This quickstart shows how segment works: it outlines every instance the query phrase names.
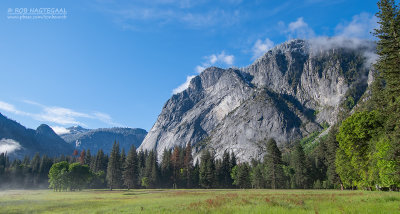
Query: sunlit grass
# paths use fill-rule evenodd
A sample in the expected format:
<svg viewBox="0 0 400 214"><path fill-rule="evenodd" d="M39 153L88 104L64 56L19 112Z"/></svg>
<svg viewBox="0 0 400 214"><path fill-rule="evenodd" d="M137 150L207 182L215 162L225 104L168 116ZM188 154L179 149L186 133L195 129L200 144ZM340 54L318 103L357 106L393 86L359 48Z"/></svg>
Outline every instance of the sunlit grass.
<svg viewBox="0 0 400 214"><path fill-rule="evenodd" d="M87 190L80 192L54 192L50 190L9 190L0 192L0 213L126 213L294 213L298 214L305 213L400 213L400 193L396 192L339 191L333 190L164 190L153 189L149 190Z"/></svg>

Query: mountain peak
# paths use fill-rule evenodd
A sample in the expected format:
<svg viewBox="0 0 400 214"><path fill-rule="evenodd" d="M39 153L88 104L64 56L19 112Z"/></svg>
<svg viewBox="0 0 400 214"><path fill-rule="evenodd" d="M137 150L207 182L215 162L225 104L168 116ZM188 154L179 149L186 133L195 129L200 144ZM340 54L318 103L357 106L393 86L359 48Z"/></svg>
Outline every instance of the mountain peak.
<svg viewBox="0 0 400 214"><path fill-rule="evenodd" d="M190 141L197 156L204 147L215 152L216 157L220 157L224 151L233 151L240 156L241 160L247 161L253 158L261 158L264 153L261 141L273 137L281 145L297 140L314 132L322 130L322 124L334 124L340 109L340 105L347 97L352 96L357 101L367 88L367 78L360 78L369 75L369 67L365 65L366 58L362 56L362 49L338 46L340 39L325 45L318 54L313 54L311 43L316 41L296 39L278 45L270 50L249 66L239 69L223 69L215 67L208 68L192 79L188 89L171 97L164 106L156 122L145 138L139 149L150 150L156 149L160 155L164 149L170 149L176 146L186 146Z"/></svg>

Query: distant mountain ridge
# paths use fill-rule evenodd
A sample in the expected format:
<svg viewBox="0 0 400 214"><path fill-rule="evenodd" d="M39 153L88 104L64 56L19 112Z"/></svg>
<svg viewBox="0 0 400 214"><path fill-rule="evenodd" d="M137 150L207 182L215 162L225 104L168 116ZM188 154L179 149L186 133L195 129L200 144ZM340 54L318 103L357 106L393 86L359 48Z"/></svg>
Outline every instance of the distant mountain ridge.
<svg viewBox="0 0 400 214"><path fill-rule="evenodd" d="M14 158L22 159L25 155L32 156L36 153L45 154L49 156L71 155L76 148L78 151L90 149L93 155L101 148L107 155L109 153L115 140L119 142L121 150L123 148L127 152L132 145L139 147L147 133L147 131L143 129L121 128L110 128L88 129L77 126L67 128L69 133L57 135L52 128L45 124L40 125L36 130L27 128L15 121L8 118L0 113L0 148L6 149L9 157Z"/></svg>
<svg viewBox="0 0 400 214"><path fill-rule="evenodd" d="M54 132L52 128L45 124L40 125L36 130L26 128L17 122L9 119L0 113L0 138L3 142L1 143L6 144L6 142L11 142L14 144L8 146L13 146L18 148L13 152L7 154L12 158L22 158L27 155L32 157L35 153L45 154L49 156L69 155L72 154L74 147L67 143L60 137Z"/></svg>
<svg viewBox="0 0 400 214"><path fill-rule="evenodd" d="M118 127L110 128L88 129L83 128L79 126L74 126L67 129L70 133L60 134L60 137L64 139L68 143L72 145L79 150L85 149L86 150L90 149L93 154L97 152L100 148L107 154L111 151L112 145L115 140L120 144L120 149L124 148L126 152L129 150L131 145L136 145L134 146L139 147L147 134L146 130L138 128L116 128Z"/></svg>

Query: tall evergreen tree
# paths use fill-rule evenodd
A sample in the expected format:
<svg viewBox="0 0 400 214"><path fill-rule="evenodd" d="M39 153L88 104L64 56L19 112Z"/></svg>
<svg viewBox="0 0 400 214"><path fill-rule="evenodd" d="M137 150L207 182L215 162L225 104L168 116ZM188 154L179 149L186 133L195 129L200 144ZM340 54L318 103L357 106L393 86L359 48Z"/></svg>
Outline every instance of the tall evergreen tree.
<svg viewBox="0 0 400 214"><path fill-rule="evenodd" d="M90 166L91 166L91 162L92 158L91 153L89 148L86 152L85 159L84 160L84 164Z"/></svg>
<svg viewBox="0 0 400 214"><path fill-rule="evenodd" d="M232 181L231 174L230 176L233 167L231 165L231 159L230 155L228 151L223 152L222 163L221 171L223 187L226 188L232 187L233 179Z"/></svg>
<svg viewBox="0 0 400 214"><path fill-rule="evenodd" d="M382 112L386 118L385 128L385 132L379 141L381 146L385 144L389 148L385 151L380 148L380 157L381 161L379 161L380 169L384 168L386 172L380 171L381 177L384 178L386 184L388 180L391 180L391 188L395 186L400 186L400 101L400 5L396 4L395 0L382 0L378 2L379 11L376 15L378 18L379 28L375 30L375 34L378 38L377 47L377 51L379 58L376 64L379 74L381 74L385 83L385 102L384 109ZM373 90L373 96L377 99L383 95L379 90ZM381 86L380 81L376 85ZM387 143L382 142L387 140Z"/></svg>
<svg viewBox="0 0 400 214"><path fill-rule="evenodd" d="M162 159L160 165L161 180L163 184L163 187L171 188L173 183L172 182L173 176L172 178L173 172L171 160L171 155L172 155L170 150L164 149L163 156L162 154Z"/></svg>
<svg viewBox="0 0 400 214"><path fill-rule="evenodd" d="M188 143L185 149L184 160L184 171L186 175L185 174L186 182L186 188L191 188L193 183L192 184L193 170L193 161L192 152L192 148L190 143Z"/></svg>
<svg viewBox="0 0 400 214"><path fill-rule="evenodd" d="M121 180L121 157L120 152L119 145L120 144L115 141L113 145L112 150L110 154L107 170L107 177L106 177L110 190L119 187Z"/></svg>
<svg viewBox="0 0 400 214"><path fill-rule="evenodd" d="M171 160L173 172L173 182L174 188L176 188L180 182L180 173L182 166L180 155L181 151L181 148L177 146L175 146L173 151L172 153Z"/></svg>
<svg viewBox="0 0 400 214"><path fill-rule="evenodd" d="M30 164L31 168L31 172L32 174L31 178L33 183L35 186L39 184L40 174L40 165L41 159L39 153L36 153L32 159Z"/></svg>
<svg viewBox="0 0 400 214"><path fill-rule="evenodd" d="M234 181L233 184L234 184L238 187L243 189L246 188L250 188L251 184L250 177L250 167L248 163L244 162L244 163L239 164L233 168L232 173L231 175Z"/></svg>
<svg viewBox="0 0 400 214"><path fill-rule="evenodd" d="M294 171L294 175L293 182L295 188L302 188L307 189L310 185L309 176L308 178L309 172L309 167L308 165L306 156L302 147L300 143L295 144L294 152L293 150L291 156L290 164Z"/></svg>
<svg viewBox="0 0 400 214"><path fill-rule="evenodd" d="M279 188L283 188L285 184L285 177L283 169L283 166L282 155L279 149L275 140L271 139L267 141L267 152L265 156L264 157L264 163L266 167L265 177L267 185L273 189Z"/></svg>
<svg viewBox="0 0 400 214"><path fill-rule="evenodd" d="M128 189L128 190L131 188L135 188L138 183L139 174L138 167L138 160L135 146L133 145L132 145L128 153L128 155L125 162L125 166L123 174L124 184Z"/></svg>
<svg viewBox="0 0 400 214"><path fill-rule="evenodd" d="M201 156L200 166L199 171L199 180L200 186L207 189L212 188L215 182L215 164L213 155L207 150L204 150Z"/></svg>
<svg viewBox="0 0 400 214"><path fill-rule="evenodd" d="M256 189L264 188L265 186L265 180L264 176L265 172L265 168L263 164L259 163L255 163L251 169L251 175L250 173L251 183L253 188L258 188Z"/></svg>

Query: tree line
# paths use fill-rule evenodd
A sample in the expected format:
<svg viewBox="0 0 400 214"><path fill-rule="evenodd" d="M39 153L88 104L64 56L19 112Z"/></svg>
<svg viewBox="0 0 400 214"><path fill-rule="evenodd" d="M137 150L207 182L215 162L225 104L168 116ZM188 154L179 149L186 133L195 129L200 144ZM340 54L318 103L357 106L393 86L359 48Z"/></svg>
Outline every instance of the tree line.
<svg viewBox="0 0 400 214"><path fill-rule="evenodd" d="M320 139L312 149L305 152L301 142L295 142L280 150L276 144L275 140L271 139L265 142L266 154L262 160L254 160L240 163L233 152L226 151L221 158L216 158L213 152L204 149L198 161L193 161L191 144L182 147L176 147L171 150L164 150L160 160L156 151L137 151L133 145L126 156L125 150L120 150L116 141L109 156L100 149L96 155L91 155L90 151L75 151L73 155L54 158L36 155L31 160L28 156L21 160L10 161L6 154L0 154L0 185L10 187L37 187L41 185L47 185L56 190L78 190L84 188L248 188L330 188L380 190L399 190L400 184L400 7L392 0L380 0L378 4L379 11L377 15L379 27L374 33L377 38L377 53L380 57L375 65L375 79L369 89L370 93L361 97L360 102L354 109L343 107L337 123L331 127L329 133Z"/></svg>
<svg viewBox="0 0 400 214"><path fill-rule="evenodd" d="M199 160L195 161L192 156L192 148L190 144L184 147L175 147L171 150L164 150L159 160L157 151L137 151L133 145L126 155L124 149L120 150L118 142L114 142L110 155L105 154L101 149L95 155L91 155L90 150L75 151L73 155L50 158L45 155L41 157L37 154L31 159L25 157L23 161L17 160L10 162L6 154L0 154L0 185L8 184L12 188L32 188L48 186L56 191L79 190L85 188L107 188L111 189L122 188L130 189L135 188L270 188L274 189L283 188L332 188L336 186L322 180L324 171L319 169L312 156L306 154L299 142L283 155L273 138L266 142L267 153L263 160L253 160L249 163L245 162L240 163L234 153L226 151L221 158L216 158L213 152L205 150L201 153Z"/></svg>

